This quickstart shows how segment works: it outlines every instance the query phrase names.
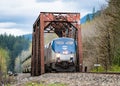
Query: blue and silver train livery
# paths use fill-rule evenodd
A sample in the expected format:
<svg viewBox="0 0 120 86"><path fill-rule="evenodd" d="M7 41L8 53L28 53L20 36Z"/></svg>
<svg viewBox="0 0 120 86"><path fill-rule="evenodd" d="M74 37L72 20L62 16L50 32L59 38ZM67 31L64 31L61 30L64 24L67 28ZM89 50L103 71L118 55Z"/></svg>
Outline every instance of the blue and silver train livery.
<svg viewBox="0 0 120 86"><path fill-rule="evenodd" d="M54 71L52 70L57 71L76 71L76 52L77 48L76 46L76 42L73 38L61 37L62 38L57 38L53 40L45 47L44 52L45 50L45 56L44 54L45 58L45 63L46 71Z"/></svg>

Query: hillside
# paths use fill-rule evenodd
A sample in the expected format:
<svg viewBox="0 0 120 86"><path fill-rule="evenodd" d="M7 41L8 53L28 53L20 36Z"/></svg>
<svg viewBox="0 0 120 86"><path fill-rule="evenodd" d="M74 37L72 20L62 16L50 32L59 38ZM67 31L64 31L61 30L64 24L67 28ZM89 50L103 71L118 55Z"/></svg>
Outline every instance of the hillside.
<svg viewBox="0 0 120 86"><path fill-rule="evenodd" d="M32 41L32 34L27 34L23 35L24 38L29 40Z"/></svg>
<svg viewBox="0 0 120 86"><path fill-rule="evenodd" d="M84 24L88 21L92 21L95 17L100 16L100 11L98 11L94 13L89 13L85 15L85 16L80 19L80 23L83 24Z"/></svg>

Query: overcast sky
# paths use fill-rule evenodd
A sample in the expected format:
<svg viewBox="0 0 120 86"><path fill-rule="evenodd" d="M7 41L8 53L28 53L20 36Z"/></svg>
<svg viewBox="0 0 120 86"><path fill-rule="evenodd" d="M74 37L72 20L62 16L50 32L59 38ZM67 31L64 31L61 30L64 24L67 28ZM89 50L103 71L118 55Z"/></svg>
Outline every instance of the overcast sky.
<svg viewBox="0 0 120 86"><path fill-rule="evenodd" d="M34 22L38 16L40 12L78 12L81 14L81 18L82 17L88 13L92 13L94 6L96 11L100 9L103 5L107 4L105 0L0 0L0 34L2 34L6 32L7 34L20 35L25 34L32 33L32 26Z"/></svg>

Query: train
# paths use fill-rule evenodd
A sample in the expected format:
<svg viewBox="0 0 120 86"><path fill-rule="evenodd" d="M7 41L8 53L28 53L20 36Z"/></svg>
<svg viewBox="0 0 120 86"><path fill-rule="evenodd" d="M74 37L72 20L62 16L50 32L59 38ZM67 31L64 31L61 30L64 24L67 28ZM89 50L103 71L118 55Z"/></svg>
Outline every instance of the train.
<svg viewBox="0 0 120 86"><path fill-rule="evenodd" d="M45 68L45 72L54 72L52 71L57 72L75 72L76 70L77 58L76 60L77 45L76 40L72 38L64 37L59 37L61 38L56 38L54 39L46 45L44 47L44 58ZM30 68L31 70L31 68L29 64L27 63L30 63L31 59L30 57L27 62L27 60L23 62L23 72L31 72Z"/></svg>

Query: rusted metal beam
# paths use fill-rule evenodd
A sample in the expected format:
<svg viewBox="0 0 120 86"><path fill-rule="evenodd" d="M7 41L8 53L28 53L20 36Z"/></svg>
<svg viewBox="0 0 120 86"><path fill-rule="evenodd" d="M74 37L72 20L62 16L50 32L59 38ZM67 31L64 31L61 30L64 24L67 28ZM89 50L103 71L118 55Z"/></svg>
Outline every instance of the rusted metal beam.
<svg viewBox="0 0 120 86"><path fill-rule="evenodd" d="M40 18L40 33L39 31L40 35L40 59L41 65L40 63L41 67L40 65L41 69L39 70L41 71L40 75L41 74L45 73L45 69L44 60L44 30L45 24L44 19L44 15L45 14L41 13Z"/></svg>
<svg viewBox="0 0 120 86"><path fill-rule="evenodd" d="M35 65L36 70L35 75L40 75L39 70L39 66L38 68L39 62L39 22L38 24L39 20L36 24L36 46L35 44L36 48L36 67Z"/></svg>
<svg viewBox="0 0 120 86"><path fill-rule="evenodd" d="M32 57L31 64L31 75L34 76L35 76L36 67L35 69L36 63L36 51L35 53L36 49L36 27L35 25L33 29L32 40L32 55L31 59Z"/></svg>
<svg viewBox="0 0 120 86"><path fill-rule="evenodd" d="M81 32L81 28L78 27L78 32L77 37L78 35L77 39L78 37L77 41L78 45L77 44L78 48L78 57L79 61L77 62L79 62L78 66L79 64L79 71L82 72L83 66L83 59L82 46L82 41Z"/></svg>
<svg viewBox="0 0 120 86"><path fill-rule="evenodd" d="M41 12L39 13L48 14L79 14L81 13L73 12Z"/></svg>

